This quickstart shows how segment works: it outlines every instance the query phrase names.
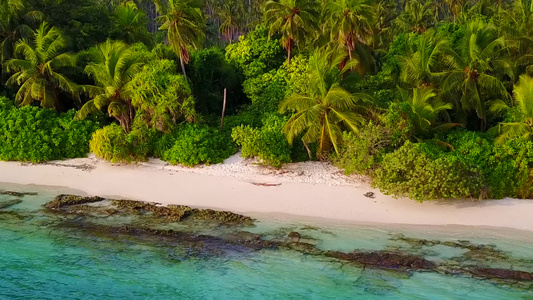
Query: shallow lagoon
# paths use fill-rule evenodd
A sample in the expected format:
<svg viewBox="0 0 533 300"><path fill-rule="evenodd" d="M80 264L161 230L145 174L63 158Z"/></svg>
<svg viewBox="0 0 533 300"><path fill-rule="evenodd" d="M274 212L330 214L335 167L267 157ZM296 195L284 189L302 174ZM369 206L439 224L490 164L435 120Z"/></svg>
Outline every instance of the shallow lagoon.
<svg viewBox="0 0 533 300"><path fill-rule="evenodd" d="M487 280L429 272L400 272L368 268L322 256L304 254L295 250L263 249L255 251L240 248L196 250L188 245L178 245L152 240L92 235L81 228L60 226L64 220L53 214L43 213L41 205L68 189L0 184L0 189L39 193L20 197L23 202L0 211L0 298L19 299L55 299L62 298L77 299L291 299L533 299L533 291ZM289 232L298 231L304 241L315 244L318 249L348 252L355 250L391 250L420 255L431 261L504 268L533 272L533 232L505 229L444 226L438 227L355 224L339 224L286 217L260 216L254 227L230 228L219 226L194 226L178 224L159 224L159 228L172 228L200 234L225 235L237 229L259 234L265 239L278 240L286 239ZM477 245L489 245L505 255L505 259L486 257L464 257L468 250L441 245L445 242L466 242ZM107 224L129 222L126 218L109 217L98 221ZM442 244L423 245L411 242L408 238L438 241ZM10 195L0 195L0 202L18 198Z"/></svg>

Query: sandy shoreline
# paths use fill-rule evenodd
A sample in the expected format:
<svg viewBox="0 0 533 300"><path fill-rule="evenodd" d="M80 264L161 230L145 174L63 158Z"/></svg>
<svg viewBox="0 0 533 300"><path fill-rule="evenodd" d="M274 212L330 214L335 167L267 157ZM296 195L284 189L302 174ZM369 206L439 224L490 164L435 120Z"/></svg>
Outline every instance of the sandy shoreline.
<svg viewBox="0 0 533 300"><path fill-rule="evenodd" d="M396 199L371 188L363 178L344 176L339 170L327 163L312 162L291 164L281 170L265 169L234 155L223 164L193 168L171 166L159 160L154 160L136 165L115 166L107 162L93 158L74 159L43 164L22 164L18 162L0 162L0 182L20 184L30 184L66 187L79 190L91 195L158 202L164 204L180 204L198 207L228 210L246 214L284 214L349 222L359 222L393 224L438 225L466 225L504 227L533 231L533 200L504 199L479 202L464 201L428 202L421 204L409 199ZM368 192L374 192L375 198L368 198L363 195Z"/></svg>

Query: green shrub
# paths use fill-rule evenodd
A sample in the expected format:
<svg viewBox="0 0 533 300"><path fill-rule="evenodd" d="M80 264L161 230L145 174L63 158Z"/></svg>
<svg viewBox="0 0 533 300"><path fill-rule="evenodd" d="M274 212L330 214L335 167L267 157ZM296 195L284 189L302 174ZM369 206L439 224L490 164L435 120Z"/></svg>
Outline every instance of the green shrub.
<svg viewBox="0 0 533 300"><path fill-rule="evenodd" d="M94 133L90 142L90 149L96 156L115 163L128 163L147 160L149 156L153 154L155 143L158 133L155 129L149 128L147 124L136 119L131 132L127 134L120 125L115 123L98 130Z"/></svg>
<svg viewBox="0 0 533 300"><path fill-rule="evenodd" d="M90 142L90 149L96 156L115 163L120 162L126 162L128 163L132 161L132 155L131 146L128 140L127 135L121 126L117 124L112 124L98 130L94 133Z"/></svg>
<svg viewBox="0 0 533 300"><path fill-rule="evenodd" d="M381 160L383 155L389 147L391 142L390 137L390 130L381 125L377 125L370 123L361 128L358 132L343 133L344 142L338 157L334 158L334 163L345 171L346 174L350 174L356 172L360 174L369 174Z"/></svg>
<svg viewBox="0 0 533 300"><path fill-rule="evenodd" d="M52 110L28 106L17 109L9 99L0 97L0 160L12 160L37 162L69 158L84 157L89 151L89 141L92 134L99 126L99 122L94 120L73 121L75 111L59 114Z"/></svg>
<svg viewBox="0 0 533 300"><path fill-rule="evenodd" d="M462 163L474 166L479 169L485 185L489 188L489 197L493 198L514 197L519 196L517 191L530 181L528 179L530 170L533 166L533 142L519 139L511 140L501 146L495 145L493 137L489 135L465 130L456 130L447 135L445 141L455 149L448 155L455 155Z"/></svg>
<svg viewBox="0 0 533 300"><path fill-rule="evenodd" d="M237 43L231 44L226 47L226 57L229 62L243 71L244 75L248 77L255 77L261 74L277 68L282 64L285 59L285 53L278 40L269 37L267 28L258 25L254 30L250 32L245 36L241 36Z"/></svg>
<svg viewBox="0 0 533 300"><path fill-rule="evenodd" d="M282 128L286 122L285 118L276 114L268 114L263 121L264 125L260 128L253 128L249 126L239 126L234 128L232 132L232 138L241 148L241 155L246 158L257 157L261 162L275 167L279 167L284 163L291 162L291 148L282 132Z"/></svg>
<svg viewBox="0 0 533 300"><path fill-rule="evenodd" d="M485 184L478 168L464 164L456 155L446 155L445 151L436 145L425 143L412 143L408 141L397 150L384 156L380 168L375 171L373 186L380 188L384 193L402 197L407 196L420 202L433 199L464 198L478 198Z"/></svg>
<svg viewBox="0 0 533 300"><path fill-rule="evenodd" d="M187 166L192 166L203 163L210 164L223 162L227 158L236 152L236 148L233 144L229 136L222 133L216 129L207 126L191 124L186 124L180 126L171 136L167 134L157 144L159 154L161 154L161 159L172 164L181 164Z"/></svg>
<svg viewBox="0 0 533 300"><path fill-rule="evenodd" d="M244 78L235 66L227 62L223 50L214 47L191 52L191 60L188 66L187 74L191 84L193 94L196 100L196 107L199 112L205 114L213 114L220 115L222 110L224 90L226 87L227 91L226 114L233 114L238 106L242 105L247 100L242 90L242 82Z"/></svg>

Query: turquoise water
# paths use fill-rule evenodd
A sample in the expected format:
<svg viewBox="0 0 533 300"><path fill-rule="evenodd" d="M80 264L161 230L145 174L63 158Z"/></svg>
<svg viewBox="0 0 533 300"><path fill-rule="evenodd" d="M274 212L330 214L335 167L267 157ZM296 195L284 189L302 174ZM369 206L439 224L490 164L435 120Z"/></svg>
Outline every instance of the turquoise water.
<svg viewBox="0 0 533 300"><path fill-rule="evenodd" d="M0 184L0 189L38 192L38 196L24 196L21 203L0 211L0 299L7 299L533 299L533 291L497 284L491 281L425 272L404 273L360 267L321 256L303 254L292 250L274 250L264 249L256 251L237 247L195 251L186 245L177 245L163 241L93 235L78 227L59 226L66 220L59 216L43 213L39 206L65 189ZM474 258L462 263L510 268L533 272L533 233L507 229L397 226L341 224L323 224L310 226L309 222L263 218L259 220L256 227L238 229L260 234L267 239L282 239L291 231L297 230L305 241L311 242L321 249L348 252L355 249L370 250L393 249L421 255L430 260L441 262L452 260L465 254L466 250L441 245L431 246L414 246L398 238L403 236L443 241L467 240L476 244L492 245L506 255L509 259ZM230 229L205 227L186 230L220 235L227 234ZM0 201L11 200L14 196L0 196ZM113 222L112 218L103 221Z"/></svg>

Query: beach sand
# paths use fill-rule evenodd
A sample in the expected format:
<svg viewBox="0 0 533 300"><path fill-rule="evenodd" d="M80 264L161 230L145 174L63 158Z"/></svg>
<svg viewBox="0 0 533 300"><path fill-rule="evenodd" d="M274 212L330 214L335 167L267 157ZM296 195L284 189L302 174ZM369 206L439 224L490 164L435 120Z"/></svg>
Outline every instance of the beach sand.
<svg viewBox="0 0 533 300"><path fill-rule="evenodd" d="M410 199L387 196L370 187L368 179L358 176L347 176L329 163L311 162L289 164L278 170L259 166L252 161L242 159L237 153L222 164L189 168L171 165L156 159L134 165L115 165L93 157L56 161L40 164L31 164L16 162L0 162L0 182L20 184L29 184L66 187L82 191L88 194L111 198L120 198L156 202L163 204L179 204L202 208L227 210L252 216L263 215L291 215L295 217L318 218L340 222L431 225L466 225L504 227L533 231L533 200L506 199L480 201L464 200L430 201L419 203ZM364 196L369 192L374 193L373 197Z"/></svg>

